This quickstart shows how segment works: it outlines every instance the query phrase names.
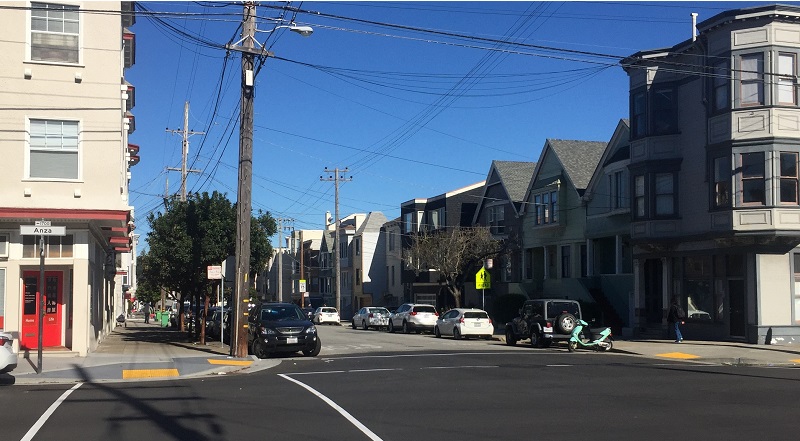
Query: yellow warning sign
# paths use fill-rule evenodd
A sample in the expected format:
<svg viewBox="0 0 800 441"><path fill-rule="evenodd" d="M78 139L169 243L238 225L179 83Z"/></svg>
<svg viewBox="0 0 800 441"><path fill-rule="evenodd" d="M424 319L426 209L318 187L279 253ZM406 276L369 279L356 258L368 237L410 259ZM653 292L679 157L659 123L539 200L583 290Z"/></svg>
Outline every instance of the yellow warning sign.
<svg viewBox="0 0 800 441"><path fill-rule="evenodd" d="M491 289L491 278L490 274L486 269L482 267L476 274L476 289Z"/></svg>

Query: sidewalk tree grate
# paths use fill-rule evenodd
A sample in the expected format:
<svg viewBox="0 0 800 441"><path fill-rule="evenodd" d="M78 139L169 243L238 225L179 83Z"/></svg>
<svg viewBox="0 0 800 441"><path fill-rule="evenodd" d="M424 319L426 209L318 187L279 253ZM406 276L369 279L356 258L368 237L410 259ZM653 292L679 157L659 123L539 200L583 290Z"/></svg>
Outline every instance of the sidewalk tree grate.
<svg viewBox="0 0 800 441"><path fill-rule="evenodd" d="M125 379L153 378L162 377L175 377L179 376L178 369L139 369L137 370L122 370L122 378Z"/></svg>

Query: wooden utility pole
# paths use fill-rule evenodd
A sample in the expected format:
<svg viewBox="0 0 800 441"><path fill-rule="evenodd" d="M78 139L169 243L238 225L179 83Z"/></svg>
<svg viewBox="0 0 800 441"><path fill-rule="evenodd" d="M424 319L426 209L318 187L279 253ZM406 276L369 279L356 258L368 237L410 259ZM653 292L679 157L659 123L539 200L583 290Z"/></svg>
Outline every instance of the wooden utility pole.
<svg viewBox="0 0 800 441"><path fill-rule="evenodd" d="M339 197L339 183L343 181L352 181L352 176L346 178L343 174L349 172L348 168L341 169L336 168L331 170L326 167L323 172L330 174L328 177L320 177L320 181L333 181L335 186L335 229L333 245L335 272L335 282L334 286L335 290L336 306L341 315L341 286L340 279L341 275L340 254L339 248L340 246L340 232Z"/></svg>
<svg viewBox="0 0 800 441"><path fill-rule="evenodd" d="M253 103L255 79L254 66L254 59L256 52L254 44L256 9L253 2L245 2L243 10L243 22L241 46L227 45L228 49L242 52L240 131L237 200L237 223L235 253L236 265L234 291L235 289L234 303L235 325L232 332L231 356L242 358L248 356L248 319L250 256L251 258L250 239L252 191L253 131Z"/></svg>
<svg viewBox="0 0 800 441"><path fill-rule="evenodd" d="M188 127L189 107L189 102L186 100L184 107L184 121L183 130L173 130L167 129L167 132L182 134L183 138L182 145L182 164L181 168L176 168L168 167L167 170L180 171L181 173L181 201L186 201L187 197L186 182L188 173L201 173L203 170L187 169L189 142L188 140L189 136L197 134L205 134L205 132L198 132L190 131Z"/></svg>

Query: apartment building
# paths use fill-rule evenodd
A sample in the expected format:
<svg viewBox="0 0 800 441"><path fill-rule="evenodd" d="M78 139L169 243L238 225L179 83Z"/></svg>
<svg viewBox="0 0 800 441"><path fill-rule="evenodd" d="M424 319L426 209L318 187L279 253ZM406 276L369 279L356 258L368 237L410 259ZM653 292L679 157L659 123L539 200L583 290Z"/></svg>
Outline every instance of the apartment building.
<svg viewBox="0 0 800 441"><path fill-rule="evenodd" d="M128 197L130 167L138 162L138 147L127 142L136 125L129 111L134 103L134 88L124 80L124 71L135 61L135 40L128 28L134 24L131 2L77 2L0 2L0 79L0 144L5 158L0 164L0 282L0 328L13 332L22 351L36 349L63 348L85 356L115 325L115 317L124 312L123 286L133 265L129 256L134 218ZM31 229L38 222L51 227L42 235ZM44 273L39 271L43 259Z"/></svg>
<svg viewBox="0 0 800 441"><path fill-rule="evenodd" d="M637 52L621 62L630 79L630 112L631 238L633 246L634 306L636 326L641 330L666 329L666 312L672 296L677 296L688 316L685 335L699 338L788 343L800 341L800 219L800 96L798 92L798 58L800 54L800 7L769 5L723 12L697 24L695 33L673 47Z"/></svg>

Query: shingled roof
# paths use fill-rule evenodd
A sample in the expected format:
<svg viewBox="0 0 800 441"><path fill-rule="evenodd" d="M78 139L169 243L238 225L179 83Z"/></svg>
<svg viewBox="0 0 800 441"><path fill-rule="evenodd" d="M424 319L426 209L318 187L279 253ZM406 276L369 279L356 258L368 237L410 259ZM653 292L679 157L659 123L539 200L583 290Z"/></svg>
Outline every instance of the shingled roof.
<svg viewBox="0 0 800 441"><path fill-rule="evenodd" d="M525 193L532 177L536 164L535 162L509 161L498 161L493 161L495 169L499 175L500 179L503 183L511 201L514 202L524 201Z"/></svg>
<svg viewBox="0 0 800 441"><path fill-rule="evenodd" d="M568 140L548 139L547 141L563 166L565 171L576 189L580 192L586 189L607 145L605 142Z"/></svg>

